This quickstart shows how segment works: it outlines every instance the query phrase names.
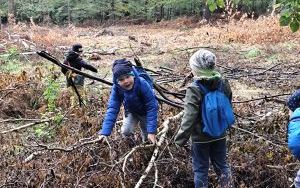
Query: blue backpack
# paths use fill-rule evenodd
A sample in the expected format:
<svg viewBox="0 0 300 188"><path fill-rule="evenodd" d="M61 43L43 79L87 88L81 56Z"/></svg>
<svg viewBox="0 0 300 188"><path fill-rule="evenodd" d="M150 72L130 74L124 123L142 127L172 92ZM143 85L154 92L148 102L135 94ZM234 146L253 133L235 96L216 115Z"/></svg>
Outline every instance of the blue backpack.
<svg viewBox="0 0 300 188"><path fill-rule="evenodd" d="M223 135L227 129L231 127L234 123L235 119L232 106L228 98L224 93L223 82L219 81L217 89L212 91L209 90L198 81L196 83L200 90L203 95L203 98L202 103L200 106L201 115L202 119L202 132L207 135L214 138L217 138Z"/></svg>
<svg viewBox="0 0 300 188"><path fill-rule="evenodd" d="M294 156L298 159L300 159L300 108L297 108L292 114L290 120L289 119L288 130L288 147Z"/></svg>
<svg viewBox="0 0 300 188"><path fill-rule="evenodd" d="M153 80L143 67L139 66L134 66L135 69L140 77L144 78L148 83L151 87L153 90L154 86Z"/></svg>

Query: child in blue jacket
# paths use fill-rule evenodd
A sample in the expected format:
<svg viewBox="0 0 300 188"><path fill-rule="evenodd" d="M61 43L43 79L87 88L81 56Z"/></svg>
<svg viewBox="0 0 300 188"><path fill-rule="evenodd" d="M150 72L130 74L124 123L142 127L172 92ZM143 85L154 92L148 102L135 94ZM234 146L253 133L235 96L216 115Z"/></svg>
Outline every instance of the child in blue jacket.
<svg viewBox="0 0 300 188"><path fill-rule="evenodd" d="M138 73L134 66L130 62L125 59L119 59L114 62L112 70L113 72L113 86L111 92L106 114L102 126L102 128L99 132L100 138L102 139L110 135L112 131L119 113L121 105L124 104L125 115L125 119L123 119L123 125L121 129L122 136L129 137L133 135L135 126L139 125L141 129L143 142L148 138L154 144L156 140L157 122L158 107L158 103L155 97L155 94L152 88L146 80L138 75Z"/></svg>
<svg viewBox="0 0 300 188"><path fill-rule="evenodd" d="M294 156L298 159L300 159L300 89L298 90L297 90L288 98L287 103L288 108L289 106L291 117L290 115L290 120L288 126L288 146ZM294 183L296 188L300 188L300 170L299 170L295 179Z"/></svg>

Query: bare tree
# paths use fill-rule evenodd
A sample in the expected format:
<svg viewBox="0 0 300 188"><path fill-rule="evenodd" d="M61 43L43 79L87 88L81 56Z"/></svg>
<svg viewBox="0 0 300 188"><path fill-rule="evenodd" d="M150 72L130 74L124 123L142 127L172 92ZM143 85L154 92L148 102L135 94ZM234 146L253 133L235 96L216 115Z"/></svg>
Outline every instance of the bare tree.
<svg viewBox="0 0 300 188"><path fill-rule="evenodd" d="M2 11L0 9L0 32L2 29Z"/></svg>
<svg viewBox="0 0 300 188"><path fill-rule="evenodd" d="M15 11L15 4L14 0L8 0L8 21L9 25L11 23L15 23L15 17L14 19Z"/></svg>
<svg viewBox="0 0 300 188"><path fill-rule="evenodd" d="M70 0L67 1L68 13L68 24L70 27L71 22L71 18L70 5Z"/></svg>

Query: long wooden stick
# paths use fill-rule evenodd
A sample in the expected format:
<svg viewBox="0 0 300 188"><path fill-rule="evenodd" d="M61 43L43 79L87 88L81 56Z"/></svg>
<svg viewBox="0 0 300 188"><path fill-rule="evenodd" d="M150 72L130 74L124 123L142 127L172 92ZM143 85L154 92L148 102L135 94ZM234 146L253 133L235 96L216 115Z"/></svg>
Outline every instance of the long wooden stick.
<svg viewBox="0 0 300 188"><path fill-rule="evenodd" d="M59 63L61 62L50 54L44 51L38 51L37 54L46 59L63 68L69 69L73 71L78 74L82 75L88 78L99 81L100 82L104 83L111 86L113 85L113 83L106 80L102 79L98 77L96 77L81 71L70 66L66 65L62 63Z"/></svg>
<svg viewBox="0 0 300 188"><path fill-rule="evenodd" d="M244 103L253 101L267 99L265 100L272 98L279 97L280 96L284 96L291 95L291 93L286 93L288 94L281 94L270 96L266 96L258 98L251 99L242 101L234 101L231 103Z"/></svg>
<svg viewBox="0 0 300 188"><path fill-rule="evenodd" d="M44 119L46 120L42 120L40 121L31 123L15 128L0 132L0 134L4 134L12 132L19 131L19 130L27 128L32 126L37 125L42 123L51 121L51 119Z"/></svg>
<svg viewBox="0 0 300 188"><path fill-rule="evenodd" d="M169 129L169 125L172 121L180 119L183 115L184 114L183 111L178 114L177 115L167 119L163 124L163 128L164 127L162 131L163 132L160 137L155 149L148 165L143 174L140 178L136 185L135 184L135 188L139 188L143 182L144 180L147 176L154 165L155 163L156 158L157 158L160 147L164 141L166 137L166 135Z"/></svg>

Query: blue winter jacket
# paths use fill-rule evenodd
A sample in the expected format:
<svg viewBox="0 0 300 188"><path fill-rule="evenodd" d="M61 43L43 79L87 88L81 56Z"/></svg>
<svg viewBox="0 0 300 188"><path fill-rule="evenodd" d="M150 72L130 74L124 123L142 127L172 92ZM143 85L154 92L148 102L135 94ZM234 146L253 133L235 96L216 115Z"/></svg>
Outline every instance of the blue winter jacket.
<svg viewBox="0 0 300 188"><path fill-rule="evenodd" d="M300 108L297 108L293 113L290 118L290 121L288 125L288 147L291 151L294 156L298 159L300 159Z"/></svg>
<svg viewBox="0 0 300 188"><path fill-rule="evenodd" d="M143 116L146 116L147 124L147 132L152 134L156 133L157 129L157 125L158 103L156 99L154 91L145 79L139 76L135 68L133 66L133 72L135 76L134 81L134 85L132 89L128 90L122 89L120 85L117 82L116 78L113 79L114 84L110 96L106 114L103 122L102 127L100 134L108 136L110 135L114 126L120 110L121 104L123 103L126 112Z"/></svg>

